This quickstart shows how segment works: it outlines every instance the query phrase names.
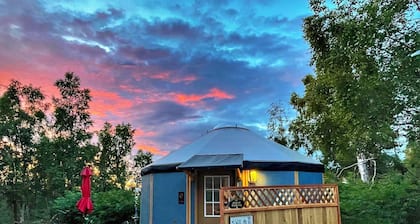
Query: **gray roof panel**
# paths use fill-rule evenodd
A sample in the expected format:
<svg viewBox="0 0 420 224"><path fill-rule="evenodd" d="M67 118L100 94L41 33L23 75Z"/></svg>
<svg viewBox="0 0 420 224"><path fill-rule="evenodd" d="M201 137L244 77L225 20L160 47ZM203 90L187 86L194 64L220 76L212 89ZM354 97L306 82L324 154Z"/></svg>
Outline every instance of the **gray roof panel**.
<svg viewBox="0 0 420 224"><path fill-rule="evenodd" d="M307 164L304 166L313 165L316 167L324 167L321 163L313 159L303 155L282 145L276 143L256 134L245 128L237 127L224 127L211 130L208 133L189 144L156 161L144 169L145 173L161 166L166 166L170 164L181 164L186 162L196 155L226 155L239 154L243 155L243 161L245 161L249 164L262 164L266 163L279 164ZM206 157L197 157L201 160L193 160L195 165L199 161L205 162L204 160ZM207 157L209 160L211 157Z"/></svg>

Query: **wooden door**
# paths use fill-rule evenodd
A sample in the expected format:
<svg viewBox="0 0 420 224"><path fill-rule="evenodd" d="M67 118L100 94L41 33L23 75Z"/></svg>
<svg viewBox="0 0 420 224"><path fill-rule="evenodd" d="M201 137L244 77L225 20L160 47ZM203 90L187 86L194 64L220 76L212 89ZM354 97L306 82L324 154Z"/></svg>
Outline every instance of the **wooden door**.
<svg viewBox="0 0 420 224"><path fill-rule="evenodd" d="M220 224L219 191L222 186L235 186L235 174L234 170L218 170L216 171L211 171L199 172L198 176L197 193L197 208L196 212L198 224Z"/></svg>

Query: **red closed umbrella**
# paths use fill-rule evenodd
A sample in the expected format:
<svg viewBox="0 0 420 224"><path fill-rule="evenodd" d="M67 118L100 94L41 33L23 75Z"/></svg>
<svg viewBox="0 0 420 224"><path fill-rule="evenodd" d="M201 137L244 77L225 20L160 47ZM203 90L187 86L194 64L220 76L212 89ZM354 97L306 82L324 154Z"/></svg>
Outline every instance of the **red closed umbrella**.
<svg viewBox="0 0 420 224"><path fill-rule="evenodd" d="M81 172L82 180L81 189L82 195L81 199L77 202L76 206L83 214L87 214L91 213L94 209L93 204L91 200L91 185L90 178L92 175L92 170L88 167L84 167L82 171Z"/></svg>

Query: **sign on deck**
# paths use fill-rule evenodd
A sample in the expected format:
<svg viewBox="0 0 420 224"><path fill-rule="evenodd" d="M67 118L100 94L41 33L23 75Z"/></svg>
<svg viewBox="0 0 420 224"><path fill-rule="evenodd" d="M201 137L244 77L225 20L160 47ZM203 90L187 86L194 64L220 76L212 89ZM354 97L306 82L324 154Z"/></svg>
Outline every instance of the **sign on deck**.
<svg viewBox="0 0 420 224"><path fill-rule="evenodd" d="M230 222L228 223L233 224L253 224L253 216L251 215L247 215L245 216L231 216L229 220Z"/></svg>
<svg viewBox="0 0 420 224"><path fill-rule="evenodd" d="M233 200L229 202L229 207L232 208L243 208L244 205L244 201L242 200Z"/></svg>

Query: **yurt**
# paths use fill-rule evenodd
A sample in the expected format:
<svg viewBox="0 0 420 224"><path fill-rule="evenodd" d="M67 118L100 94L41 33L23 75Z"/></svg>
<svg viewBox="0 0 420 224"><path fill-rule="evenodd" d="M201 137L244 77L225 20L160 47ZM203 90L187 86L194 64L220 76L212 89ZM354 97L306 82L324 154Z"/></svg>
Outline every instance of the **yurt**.
<svg viewBox="0 0 420 224"><path fill-rule="evenodd" d="M141 220L141 224L211 224L220 223L219 202L219 191L221 187L234 186L266 186L289 185L322 184L324 168L321 163L254 133L246 128L232 125L214 128L191 143L154 162L142 170Z"/></svg>

